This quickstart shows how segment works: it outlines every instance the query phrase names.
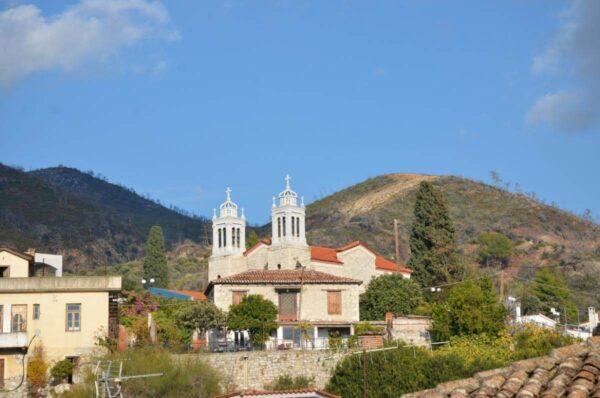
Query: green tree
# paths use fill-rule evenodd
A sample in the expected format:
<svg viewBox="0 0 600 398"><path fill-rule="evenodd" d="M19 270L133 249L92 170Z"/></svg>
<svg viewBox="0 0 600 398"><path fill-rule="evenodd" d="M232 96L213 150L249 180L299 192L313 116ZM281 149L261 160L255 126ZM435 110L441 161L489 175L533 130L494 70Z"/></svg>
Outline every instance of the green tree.
<svg viewBox="0 0 600 398"><path fill-rule="evenodd" d="M575 319L577 310L571 296L570 290L561 275L549 268L540 268L536 273L528 292L535 298L529 298L524 301L523 307L524 313L539 311L549 314L550 308L554 308L561 313L563 317L566 308L568 318ZM537 308L529 307L532 302L537 303Z"/></svg>
<svg viewBox="0 0 600 398"><path fill-rule="evenodd" d="M150 279L154 279L152 286L161 287L167 287L168 281L168 272L167 261L165 253L165 246L163 233L161 226L152 226L149 232L146 249L146 254L143 265L143 278L149 283Z"/></svg>
<svg viewBox="0 0 600 398"><path fill-rule="evenodd" d="M179 324L182 327L192 330L198 329L201 331L206 331L212 329L225 327L227 320L225 313L209 301L195 301L179 309L176 313L176 317Z"/></svg>
<svg viewBox="0 0 600 398"><path fill-rule="evenodd" d="M503 266L507 265L510 258L514 252L514 243L506 236L497 232L492 232L488 233L482 233L478 238L479 247L478 254L478 259L482 265L491 266L498 265Z"/></svg>
<svg viewBox="0 0 600 398"><path fill-rule="evenodd" d="M248 295L239 304L230 306L227 323L229 329L234 330L248 330L250 337L251 344L258 346L263 344L269 339L270 333L277 329L277 320L278 308L269 300L265 299L260 295Z"/></svg>
<svg viewBox="0 0 600 398"><path fill-rule="evenodd" d="M259 242L259 237L255 231L250 229L246 239L246 249L248 249L250 248Z"/></svg>
<svg viewBox="0 0 600 398"><path fill-rule="evenodd" d="M405 279L402 275L394 274L382 275L371 280L365 292L360 295L360 318L363 320L384 320L386 312L392 312L399 315L407 315L412 313L422 301L422 288L414 281L410 279Z"/></svg>
<svg viewBox="0 0 600 398"><path fill-rule="evenodd" d="M491 281L487 276L477 280L469 280L459 284L452 288L447 299L432 305L432 333L437 341L447 340L452 336L472 335L484 333L490 335L495 336L504 328L507 312L504 306L498 302L498 297L494 292Z"/></svg>
<svg viewBox="0 0 600 398"><path fill-rule="evenodd" d="M414 207L414 213L415 219L412 226L410 241L411 257L408 263L414 271L413 277L423 286L439 285L449 281L458 270L458 260L456 254L453 225L448 213L446 201L442 193L427 182L421 182Z"/></svg>

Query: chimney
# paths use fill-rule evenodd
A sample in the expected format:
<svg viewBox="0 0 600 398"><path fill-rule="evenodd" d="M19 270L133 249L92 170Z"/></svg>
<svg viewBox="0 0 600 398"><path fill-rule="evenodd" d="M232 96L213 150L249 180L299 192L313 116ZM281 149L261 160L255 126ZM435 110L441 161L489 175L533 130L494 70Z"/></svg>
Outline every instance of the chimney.
<svg viewBox="0 0 600 398"><path fill-rule="evenodd" d="M593 333L594 329L598 326L599 320L598 313L596 312L594 307L588 307L588 318L590 329L590 333Z"/></svg>
<svg viewBox="0 0 600 398"><path fill-rule="evenodd" d="M515 319L516 323L520 323L521 321L521 304L519 303L517 303L515 309Z"/></svg>

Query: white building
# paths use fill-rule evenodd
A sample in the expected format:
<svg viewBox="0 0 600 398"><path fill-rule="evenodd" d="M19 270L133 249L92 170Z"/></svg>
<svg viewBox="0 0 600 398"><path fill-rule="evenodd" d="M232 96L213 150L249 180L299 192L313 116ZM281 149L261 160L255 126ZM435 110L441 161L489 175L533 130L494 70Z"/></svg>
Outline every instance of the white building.
<svg viewBox="0 0 600 398"><path fill-rule="evenodd" d="M411 270L385 258L359 241L336 248L307 245L305 230L305 207L302 199L291 188L290 177L286 176L285 189L274 198L271 210L271 239L261 241L246 251L244 246L245 222L244 214L238 215L237 206L231 199L231 189L227 189L226 201L220 206L219 214L215 211L213 218L213 249L208 271L209 283L206 292L207 297L226 312L232 304L238 304L247 294L260 294L274 302L279 307L279 326L276 339L294 342L299 340L298 324L303 321L312 324L314 340L325 339L334 331L343 336L353 334L353 324L359 321L359 308L358 297L374 276L396 273L410 279Z"/></svg>

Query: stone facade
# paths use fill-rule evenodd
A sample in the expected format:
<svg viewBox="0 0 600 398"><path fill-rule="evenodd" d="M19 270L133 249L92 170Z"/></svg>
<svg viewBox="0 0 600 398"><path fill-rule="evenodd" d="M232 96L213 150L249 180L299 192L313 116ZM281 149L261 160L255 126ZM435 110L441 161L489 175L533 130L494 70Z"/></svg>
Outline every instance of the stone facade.
<svg viewBox="0 0 600 398"><path fill-rule="evenodd" d="M402 317L394 318L391 325L391 339L396 340L401 340L410 345L423 346L431 346L431 337L429 331L431 327L431 318L420 316L408 316L406 317ZM373 324L387 329L388 324L383 321L369 321Z"/></svg>
<svg viewBox="0 0 600 398"><path fill-rule="evenodd" d="M324 350L316 351L293 351L262 351L227 353L204 354L199 357L220 371L224 378L224 386L227 390L262 389L282 375L314 377L315 388L324 388L331 376L336 365L347 353Z"/></svg>

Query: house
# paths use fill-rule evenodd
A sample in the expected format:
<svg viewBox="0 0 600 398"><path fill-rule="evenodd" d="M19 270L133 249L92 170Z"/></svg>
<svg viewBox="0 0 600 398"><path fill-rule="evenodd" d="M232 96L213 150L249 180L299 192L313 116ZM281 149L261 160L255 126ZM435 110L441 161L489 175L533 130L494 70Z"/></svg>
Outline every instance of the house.
<svg viewBox="0 0 600 398"><path fill-rule="evenodd" d="M238 304L247 294L260 294L274 302L279 308L279 327L273 339L278 342L282 341L297 346L300 339L298 325L302 322L308 322L313 329L310 335L315 345L317 341L323 342L334 333L343 337L353 335L353 324L359 321L359 294L364 291L372 278L386 274L397 274L409 279L412 271L408 268L385 258L361 242L355 242L336 248L307 245L305 231L305 207L302 199L291 189L290 177L286 176L286 187L273 201L271 208L272 229L270 239L261 241L246 250L245 237L246 223L244 209L238 216L238 205L232 201L230 188L226 189L226 201L220 205L218 216L215 208L213 216L213 245L208 267L209 284L205 292L206 296L220 308L227 311L232 304ZM248 336L235 334L235 341L243 341Z"/></svg>
<svg viewBox="0 0 600 398"><path fill-rule="evenodd" d="M597 398L600 394L600 337L592 337L586 342L554 349L549 356L529 359L518 361L508 367L480 372L467 379L451 381L440 384L436 388L403 395L402 398L428 398L509 397L527 398L538 397L554 397Z"/></svg>
<svg viewBox="0 0 600 398"><path fill-rule="evenodd" d="M269 398L340 398L342 397L318 390L309 388L307 389L299 389L283 391L262 391L256 390L242 391L230 393L216 397L214 398L244 398L248 397Z"/></svg>
<svg viewBox="0 0 600 398"><path fill-rule="evenodd" d="M45 255L49 262L45 263L32 252L23 253L7 248L0 248L0 267L3 271L0 280L0 389L9 389L18 386L23 378L28 359L32 354L35 346L43 347L45 358L50 363L67 358L76 362L88 357L98 349L97 342L99 337L108 333L114 336L118 333L118 315L115 297L121 291L121 277L92 276L88 277L62 277L62 257L53 255ZM52 276L38 276L41 269L42 274L55 274Z"/></svg>

